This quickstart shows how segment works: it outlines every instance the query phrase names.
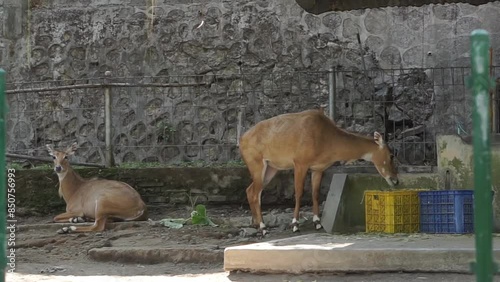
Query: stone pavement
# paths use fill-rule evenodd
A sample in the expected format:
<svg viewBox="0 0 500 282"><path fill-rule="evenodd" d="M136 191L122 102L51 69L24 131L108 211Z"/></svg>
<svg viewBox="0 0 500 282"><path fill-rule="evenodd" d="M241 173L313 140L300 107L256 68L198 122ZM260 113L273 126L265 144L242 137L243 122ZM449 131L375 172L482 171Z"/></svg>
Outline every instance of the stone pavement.
<svg viewBox="0 0 500 282"><path fill-rule="evenodd" d="M439 272L470 273L470 262L474 261L475 255L475 246L474 235L414 234L367 234L345 235L332 235L325 233L312 233L314 234L301 235L283 239L226 248L224 252L224 270L229 271L241 270L245 271L267 273L296 273L319 272L391 272L395 271L412 272ZM500 263L500 237L494 236L494 259Z"/></svg>

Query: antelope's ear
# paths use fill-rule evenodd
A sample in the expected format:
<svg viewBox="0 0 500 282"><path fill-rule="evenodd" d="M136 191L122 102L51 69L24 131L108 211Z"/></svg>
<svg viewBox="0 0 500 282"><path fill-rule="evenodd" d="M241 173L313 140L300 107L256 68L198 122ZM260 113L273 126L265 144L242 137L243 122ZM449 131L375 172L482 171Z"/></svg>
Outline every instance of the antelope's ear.
<svg viewBox="0 0 500 282"><path fill-rule="evenodd" d="M53 145L47 144L46 143L46 147L48 151L49 155L53 156L54 154L54 150L52 146Z"/></svg>
<svg viewBox="0 0 500 282"><path fill-rule="evenodd" d="M75 142L71 144L66 150L66 154L68 155L72 155L74 154L78 147L77 142Z"/></svg>
<svg viewBox="0 0 500 282"><path fill-rule="evenodd" d="M381 134L377 132L374 132L374 140L376 144L378 144L382 149L385 145L385 143L383 138Z"/></svg>

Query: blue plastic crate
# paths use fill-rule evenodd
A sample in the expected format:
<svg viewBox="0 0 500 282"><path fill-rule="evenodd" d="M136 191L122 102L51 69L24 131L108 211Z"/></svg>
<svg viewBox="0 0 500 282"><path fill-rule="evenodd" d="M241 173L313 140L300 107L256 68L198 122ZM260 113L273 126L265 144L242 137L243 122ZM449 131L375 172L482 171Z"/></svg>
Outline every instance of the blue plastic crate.
<svg viewBox="0 0 500 282"><path fill-rule="evenodd" d="M420 232L427 233L474 233L473 208L473 190L440 190L438 191L431 191L419 192L420 206Z"/></svg>

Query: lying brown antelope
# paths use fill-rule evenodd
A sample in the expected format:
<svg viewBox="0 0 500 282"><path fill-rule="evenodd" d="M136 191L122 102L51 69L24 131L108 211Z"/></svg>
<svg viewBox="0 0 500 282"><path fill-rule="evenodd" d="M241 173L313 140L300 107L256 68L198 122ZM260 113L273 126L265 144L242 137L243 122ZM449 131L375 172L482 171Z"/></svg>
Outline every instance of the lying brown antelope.
<svg viewBox="0 0 500 282"><path fill-rule="evenodd" d="M147 209L138 192L133 188L127 184L119 181L100 179L83 179L77 172L72 169L68 160L68 156L73 155L77 148L77 143L75 142L64 151L58 151L53 149L50 145L46 145L50 154L54 161L54 169L59 179L59 194L64 200L66 204L66 212L58 215L52 220L55 222L64 222L79 223L93 220L94 224L90 226L76 226L64 227L57 232L61 234L75 232L104 231L107 220L128 221L138 221L147 220L148 216Z"/></svg>
<svg viewBox="0 0 500 282"><path fill-rule="evenodd" d="M304 181L308 170L312 171L312 186L313 222L317 230L322 228L319 215L319 190L323 172L337 161L351 162L360 159L371 161L390 186L398 185L398 178L392 155L390 150L379 133L375 131L373 139L346 131L336 126L334 122L324 114L322 110L307 110L302 112L279 115L259 122L242 135L240 139L240 153L249 170L253 182L249 186L246 191L249 204L252 214L253 222L264 235L266 226L263 222L260 203L262 190L271 180L279 170L285 170L294 169L295 203L294 216L292 222L293 233L299 230L298 224L300 203L304 187Z"/></svg>

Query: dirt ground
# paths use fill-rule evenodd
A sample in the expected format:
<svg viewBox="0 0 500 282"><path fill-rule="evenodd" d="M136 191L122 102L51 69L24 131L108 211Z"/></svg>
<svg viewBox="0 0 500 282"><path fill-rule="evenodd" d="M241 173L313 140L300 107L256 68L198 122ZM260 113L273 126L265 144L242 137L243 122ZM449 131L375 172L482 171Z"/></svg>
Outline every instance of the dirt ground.
<svg viewBox="0 0 500 282"><path fill-rule="evenodd" d="M314 232L312 223L303 226L300 233L294 234L290 229L278 228L271 228L268 236L261 238L254 236L241 236L241 229L224 223L227 218L249 217L249 211L245 208L236 206L224 206L220 207L207 207L208 215L219 227L192 225L186 225L179 229L172 229L159 224L148 224L144 223L139 226L120 224L101 233L72 234L57 234L55 226L51 228L28 229L24 228L16 232L16 271L28 274L57 275L81 275L85 276L94 275L179 275L223 272L223 261L219 259L198 263L164 263L160 264L138 263L130 263L100 262L92 260L87 253L90 249L103 247L138 246L144 247L159 246L213 246L222 251L225 247L306 234L308 232ZM191 207L181 207L154 207L150 209L150 219L156 221L166 218L190 218ZM54 215L48 216L30 216L18 217L18 226L22 225L43 224L52 225L51 220ZM273 209L272 213L290 211L291 209ZM272 211L265 209L264 214ZM307 206L303 210L311 210Z"/></svg>
<svg viewBox="0 0 500 282"><path fill-rule="evenodd" d="M220 207L207 207L208 215L219 227L186 225L179 229L172 229L158 224L144 223L139 225L131 224L116 224L104 232L81 234L56 234L58 227L51 223L52 216L18 216L18 226L25 226L16 232L16 272L7 274L6 281L20 282L35 281L53 281L57 282L76 281L117 281L121 282L140 281L224 281L229 282L240 281L244 282L255 281L343 281L347 282L362 281L453 281L461 282L474 281L474 276L462 274L412 274L398 273L376 274L313 274L296 275L282 274L256 274L224 271L222 256L209 256L195 263L173 261L164 263L134 262L102 262L93 260L87 252L92 249L104 247L125 247L136 246L141 247L190 246L195 247L210 246L222 252L225 247L301 235L313 232L325 232L314 230L312 223L308 222L301 226L301 233L294 233L288 228L280 227L270 228L270 234L263 238L241 235L241 228L226 224L229 218L249 218L249 211L245 207L233 206L224 206ZM192 207L151 207L149 216L154 222L166 218L189 218ZM288 206L264 210L264 214L291 214L292 210ZM36 225L43 224L42 228L26 228L27 225ZM301 211L310 213L310 207L305 206Z"/></svg>

